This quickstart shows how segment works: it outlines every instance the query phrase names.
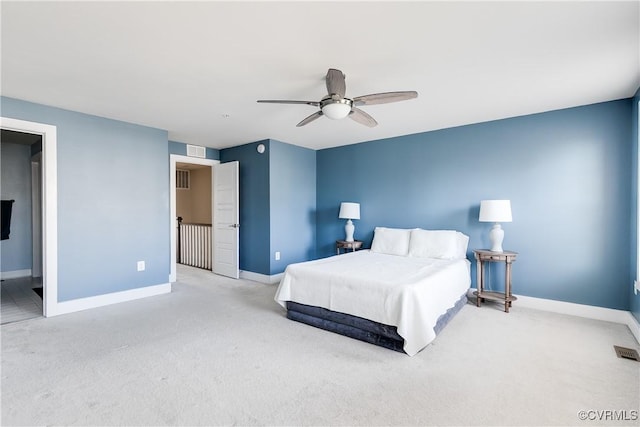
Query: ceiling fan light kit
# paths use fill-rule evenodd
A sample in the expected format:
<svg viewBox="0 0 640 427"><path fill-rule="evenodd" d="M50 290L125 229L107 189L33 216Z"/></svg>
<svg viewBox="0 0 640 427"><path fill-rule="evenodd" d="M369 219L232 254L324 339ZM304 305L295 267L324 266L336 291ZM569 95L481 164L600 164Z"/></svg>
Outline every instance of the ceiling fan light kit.
<svg viewBox="0 0 640 427"><path fill-rule="evenodd" d="M307 117L297 124L297 128L303 126L323 116L333 120L337 120L342 119L348 116L353 120L368 127L374 127L378 124L375 119L365 112L355 106L389 103L402 101L418 97L417 91L404 91L380 93L360 96L352 99L345 97L346 88L345 77L341 70L333 69L329 69L325 78L328 94L320 102L310 101L284 100L258 100L259 103L304 104L320 108L320 110Z"/></svg>
<svg viewBox="0 0 640 427"><path fill-rule="evenodd" d="M330 119L335 120L342 119L348 116L352 109L352 100L346 98L335 100L331 98L325 98L320 102L321 110L324 116Z"/></svg>

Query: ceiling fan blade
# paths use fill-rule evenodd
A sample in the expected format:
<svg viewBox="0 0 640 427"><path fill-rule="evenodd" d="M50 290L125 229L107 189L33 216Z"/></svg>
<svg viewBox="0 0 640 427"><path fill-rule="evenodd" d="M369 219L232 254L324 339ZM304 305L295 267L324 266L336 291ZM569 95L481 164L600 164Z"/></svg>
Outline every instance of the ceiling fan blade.
<svg viewBox="0 0 640 427"><path fill-rule="evenodd" d="M334 69L329 69L326 76L326 83L328 94L331 95L337 94L340 98L344 98L346 90L345 76L340 70Z"/></svg>
<svg viewBox="0 0 640 427"><path fill-rule="evenodd" d="M268 103L289 104L304 104L319 107L319 102L313 101L306 101L286 100L259 100L256 102L261 103Z"/></svg>
<svg viewBox="0 0 640 427"><path fill-rule="evenodd" d="M359 123L369 127L374 127L378 124L376 120L364 111L357 108L353 107L351 113L350 111L349 117L353 120Z"/></svg>
<svg viewBox="0 0 640 427"><path fill-rule="evenodd" d="M389 103L407 100L415 98L419 95L416 91L399 91L397 92L390 92L366 95L353 98L354 104L358 106L365 105L369 105Z"/></svg>
<svg viewBox="0 0 640 427"><path fill-rule="evenodd" d="M320 110L315 113L307 117L297 124L296 126L299 127L303 126L315 120L323 115L322 110Z"/></svg>

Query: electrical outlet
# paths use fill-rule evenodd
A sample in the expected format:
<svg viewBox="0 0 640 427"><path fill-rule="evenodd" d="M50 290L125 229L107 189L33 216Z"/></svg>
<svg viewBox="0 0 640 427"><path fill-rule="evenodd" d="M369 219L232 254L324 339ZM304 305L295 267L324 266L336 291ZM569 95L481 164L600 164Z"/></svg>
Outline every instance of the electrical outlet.
<svg viewBox="0 0 640 427"><path fill-rule="evenodd" d="M276 261L280 260L280 255L281 255L279 251L276 251L275 254L275 259Z"/></svg>
<svg viewBox="0 0 640 427"><path fill-rule="evenodd" d="M137 264L137 271L144 271L145 269L145 261L138 261Z"/></svg>

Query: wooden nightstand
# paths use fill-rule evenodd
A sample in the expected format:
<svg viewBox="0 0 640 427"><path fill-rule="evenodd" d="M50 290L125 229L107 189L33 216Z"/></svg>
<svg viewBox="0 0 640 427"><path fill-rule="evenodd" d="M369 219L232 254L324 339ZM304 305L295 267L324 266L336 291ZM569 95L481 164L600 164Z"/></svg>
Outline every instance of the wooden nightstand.
<svg viewBox="0 0 640 427"><path fill-rule="evenodd" d="M513 301L518 299L512 295L511 284L511 264L516 261L517 253L511 251L495 252L483 249L473 250L477 265L477 286L478 290L473 293L477 296L476 304L479 308L481 300L483 303L485 299L493 300L503 302L505 306L504 312L508 313ZM484 270L487 262L505 262L505 293L484 291Z"/></svg>
<svg viewBox="0 0 640 427"><path fill-rule="evenodd" d="M340 250L343 249L346 251L350 249L354 252L357 250L362 248L363 241L358 241L356 240L352 242L348 242L343 240L337 240L336 243L336 250L338 255L341 253Z"/></svg>

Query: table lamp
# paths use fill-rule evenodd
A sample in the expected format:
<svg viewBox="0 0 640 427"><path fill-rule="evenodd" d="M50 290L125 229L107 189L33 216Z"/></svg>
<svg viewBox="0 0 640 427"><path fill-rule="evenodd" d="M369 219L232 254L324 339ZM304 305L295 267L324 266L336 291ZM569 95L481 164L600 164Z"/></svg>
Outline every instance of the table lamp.
<svg viewBox="0 0 640 427"><path fill-rule="evenodd" d="M491 246L490 250L494 252L503 252L502 244L504 236L504 232L499 223L504 222L512 222L512 216L510 200L482 200L480 205L479 222L493 222L495 223L492 228L489 235Z"/></svg>
<svg viewBox="0 0 640 427"><path fill-rule="evenodd" d="M360 219L360 204L351 202L342 202L340 207L339 216L340 219L346 219L348 220L345 226L345 230L346 236L345 241L349 242L353 242L355 238L353 238L355 227L351 219Z"/></svg>

